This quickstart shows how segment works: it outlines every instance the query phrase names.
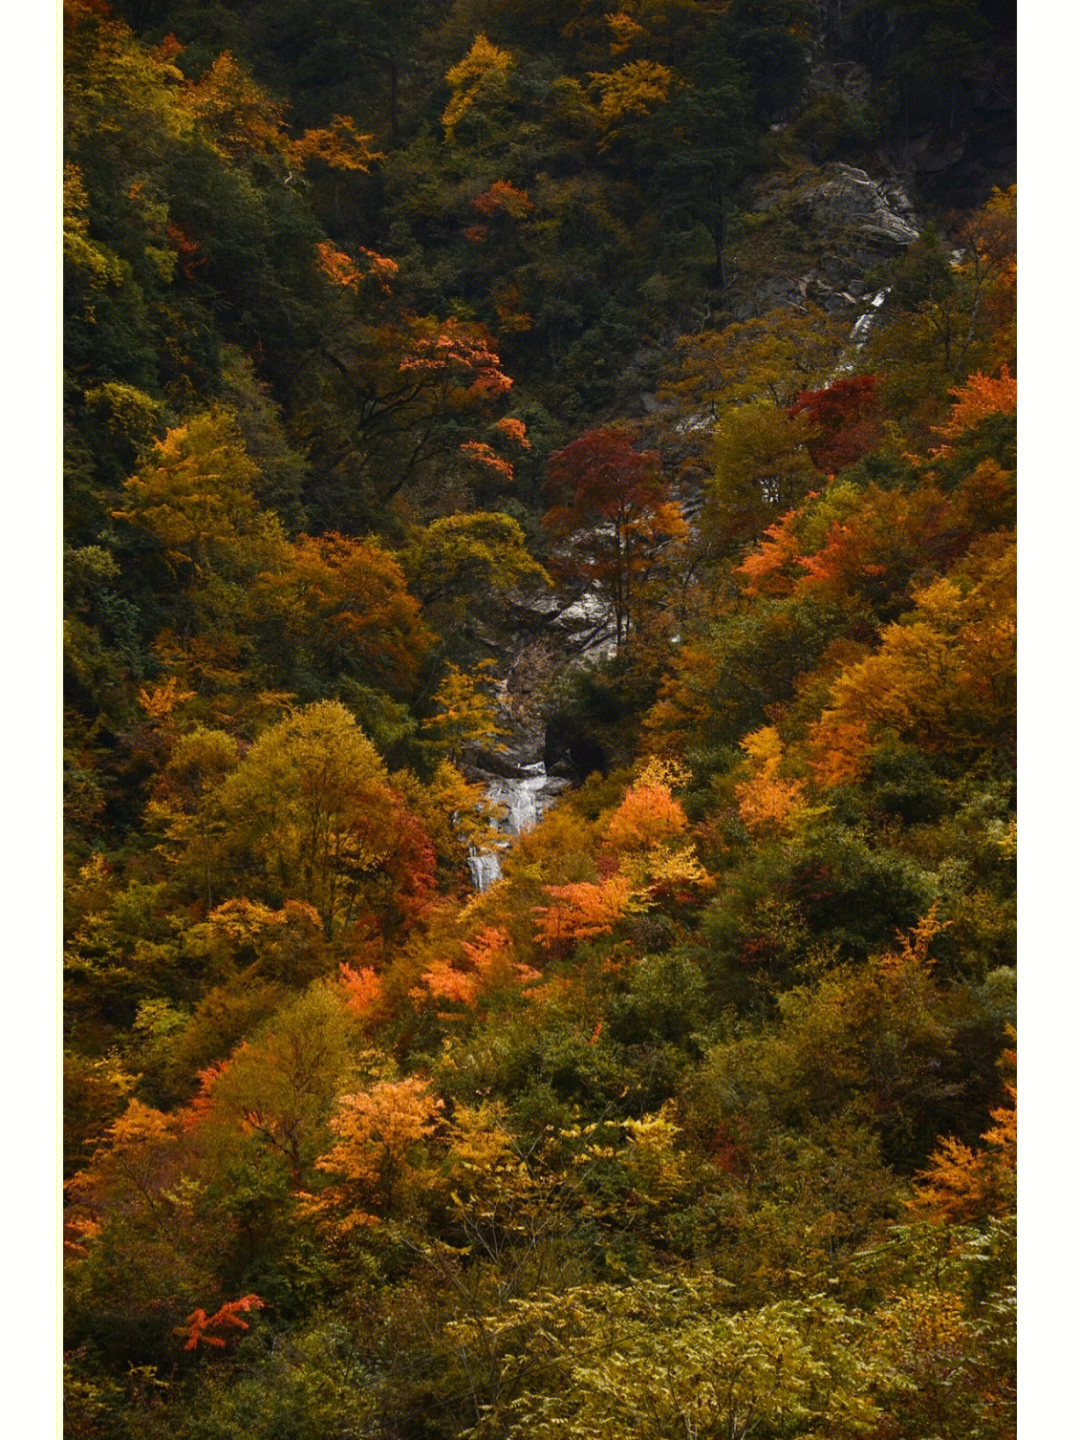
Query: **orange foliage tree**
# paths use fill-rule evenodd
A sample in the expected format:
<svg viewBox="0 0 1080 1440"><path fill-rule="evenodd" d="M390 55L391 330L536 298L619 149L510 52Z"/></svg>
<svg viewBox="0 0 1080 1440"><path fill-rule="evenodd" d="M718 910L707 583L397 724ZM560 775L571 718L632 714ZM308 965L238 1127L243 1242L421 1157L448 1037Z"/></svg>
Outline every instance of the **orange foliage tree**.
<svg viewBox="0 0 1080 1440"><path fill-rule="evenodd" d="M328 127L307 130L292 145L289 152L292 159L303 163L314 159L335 170L367 172L375 161L384 157L370 146L374 136L359 132L352 116L336 115Z"/></svg>
<svg viewBox="0 0 1080 1440"><path fill-rule="evenodd" d="M907 580L930 564L947 565L959 555L971 537L968 528L940 490L926 482L911 492L885 490L872 484L854 501L839 494L840 515L830 524L823 544L798 560L805 574L795 587L795 593L811 593L843 601L861 597L879 613L896 612ZM827 513L828 492L822 501L823 512Z"/></svg>
<svg viewBox="0 0 1080 1440"><path fill-rule="evenodd" d="M338 1178L332 1190L315 1202L319 1211L333 1210L337 1224L343 1228L374 1224L404 1200L406 1192L418 1180L425 1142L435 1134L444 1106L424 1080L413 1077L401 1080L376 1082L368 1090L341 1096L330 1127L338 1142L316 1162L319 1169Z"/></svg>
<svg viewBox="0 0 1080 1440"><path fill-rule="evenodd" d="M634 903L642 907L663 897L686 896L694 891L709 887L710 882L690 843L683 843L689 823L681 803L672 795L672 786L686 781L689 774L670 762L657 757L648 761L610 818L604 832L600 856L601 871L617 870L617 874L631 883Z"/></svg>
<svg viewBox="0 0 1080 1440"><path fill-rule="evenodd" d="M232 161L276 161L283 169L292 149L285 127L285 105L271 98L255 81L248 70L229 52L225 50L215 59L199 80L189 83L184 94L184 107L199 123L202 132L222 156Z"/></svg>
<svg viewBox="0 0 1080 1440"><path fill-rule="evenodd" d="M990 416L1016 414L1018 399L1017 381L1010 373L1008 365L1003 365L997 378L976 372L968 377L963 385L949 390L954 401L948 418L935 432L949 440L955 440ZM950 454L951 447L947 445L934 453L938 456Z"/></svg>
<svg viewBox="0 0 1080 1440"><path fill-rule="evenodd" d="M265 1308L265 1302L256 1294L247 1294L233 1301L226 1302L212 1315L208 1316L203 1308L197 1308L178 1329L177 1333L185 1337L184 1349L188 1351L195 1350L201 1344L223 1349L227 1345L225 1336L211 1332L249 1329L249 1323L241 1318L242 1314L251 1310Z"/></svg>
<svg viewBox="0 0 1080 1440"><path fill-rule="evenodd" d="M503 180L498 180L486 191L473 197L470 203L473 210L489 222L498 222L501 230L509 222L519 222L525 219L534 207L528 193ZM489 232L489 224L482 224L466 230L466 238L478 243L486 239Z"/></svg>
<svg viewBox="0 0 1080 1440"><path fill-rule="evenodd" d="M372 965L355 968L347 962L341 962L339 969L340 982L345 999L346 1007L352 1015L365 1024L375 1024L382 1017L384 990L382 978Z"/></svg>
<svg viewBox="0 0 1080 1440"><path fill-rule="evenodd" d="M540 978L540 971L517 960L511 935L501 926L482 926L474 940L460 942L460 960L437 959L421 973L420 983L409 992L413 1000L422 1005L435 1001L457 1003L471 1009L493 992L524 988ZM440 1018L452 1018L452 1012Z"/></svg>
<svg viewBox="0 0 1080 1440"><path fill-rule="evenodd" d="M801 507L788 510L779 520L768 526L756 547L734 570L746 594L751 597L766 596L782 597L792 593L798 582L804 575L805 567L801 563L801 553L804 547L799 531L799 523L803 513ZM815 497L813 493L806 498L809 503Z"/></svg>
<svg viewBox="0 0 1080 1440"><path fill-rule="evenodd" d="M329 463L353 489L361 480L379 507L428 474L428 465L436 455L455 457L464 478L464 462L481 461L482 473L507 481L505 457L461 450L462 444L485 445L479 434L492 422L512 388L512 378L503 370L495 339L481 322L419 314L404 309L394 293L395 261L362 247L351 253L326 242L318 247L314 268L336 294L341 317L332 343L324 346L320 389L306 412L301 427L304 436L327 451ZM437 480L444 490L448 477L445 463ZM474 424L480 433L468 434Z"/></svg>
<svg viewBox="0 0 1080 1440"><path fill-rule="evenodd" d="M67 1191L73 1218L81 1217L82 1233L94 1233L105 1214L130 1216L137 1222L156 1230L167 1226L177 1206L173 1186L178 1178L181 1156L181 1120L130 1098L125 1112L108 1127L105 1140L94 1153L90 1165L68 1182Z"/></svg>
<svg viewBox="0 0 1080 1440"><path fill-rule="evenodd" d="M359 540L329 531L317 537L302 535L281 555L279 564L256 578L255 592L264 629L265 649L287 677L291 664L314 668L319 673L355 676L397 695L406 695L412 689L420 663L434 640L421 619L419 602L408 592L406 578L398 561L375 540Z"/></svg>
<svg viewBox="0 0 1080 1440"><path fill-rule="evenodd" d="M551 902L536 909L537 926L534 939L552 955L563 955L579 941L610 933L634 906L632 881L617 873L597 882L585 881L543 887Z"/></svg>
<svg viewBox="0 0 1080 1440"><path fill-rule="evenodd" d="M1017 1196L1017 1095L1015 1083L1005 1083L1006 1103L991 1110L992 1126L982 1134L983 1147L976 1151L952 1137L944 1138L932 1155L928 1167L919 1174L912 1199L906 1204L917 1215L924 1215L949 1223L962 1223L1015 1212ZM1016 1051L1010 1050L1003 1055L1004 1065L1015 1075Z"/></svg>
<svg viewBox="0 0 1080 1440"><path fill-rule="evenodd" d="M790 831L807 812L804 783L798 778L786 779L779 774L784 759L782 742L775 728L768 725L744 738L740 743L748 757L753 773L751 778L737 783L735 789L740 817L745 825L756 835L762 836Z"/></svg>

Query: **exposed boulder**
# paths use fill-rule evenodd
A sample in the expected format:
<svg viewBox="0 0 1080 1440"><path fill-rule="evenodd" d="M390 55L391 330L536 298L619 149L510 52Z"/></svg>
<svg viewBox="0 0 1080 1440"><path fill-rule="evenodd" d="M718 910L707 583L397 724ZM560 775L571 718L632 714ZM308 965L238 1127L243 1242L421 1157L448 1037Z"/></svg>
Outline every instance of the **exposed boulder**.
<svg viewBox="0 0 1080 1440"><path fill-rule="evenodd" d="M918 239L919 229L912 205L902 185L893 180L875 181L865 171L840 162L825 168L823 176L792 197L791 218L803 219L817 231L829 237L837 248L869 246L873 251L905 246Z"/></svg>
<svg viewBox="0 0 1080 1440"><path fill-rule="evenodd" d="M752 196L738 236L733 238L731 269L736 279L730 302L734 319L746 319L775 307L812 302L831 312L850 311L854 320L864 307L864 297L878 288L877 270L920 236L920 222L903 184L892 175L874 179L864 169L839 162L769 176Z"/></svg>

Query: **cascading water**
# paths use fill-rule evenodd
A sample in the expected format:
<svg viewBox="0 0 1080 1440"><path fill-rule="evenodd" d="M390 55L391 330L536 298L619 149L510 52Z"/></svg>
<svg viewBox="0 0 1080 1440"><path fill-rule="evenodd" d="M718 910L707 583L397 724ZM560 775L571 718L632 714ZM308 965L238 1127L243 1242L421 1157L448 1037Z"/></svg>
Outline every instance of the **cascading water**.
<svg viewBox="0 0 1080 1440"><path fill-rule="evenodd" d="M503 808L503 816L493 827L494 848L476 848L468 857L468 866L474 887L479 891L485 890L502 876L498 850L506 848L508 839L526 833L533 828L555 795L567 782L550 779L542 761L520 765L520 775L510 778L494 778L487 784L487 796L490 802ZM508 837L500 842L495 836Z"/></svg>
<svg viewBox="0 0 1080 1440"><path fill-rule="evenodd" d="M850 374L855 370L858 355L866 343L889 293L889 286L878 290L869 303L869 307L858 316L849 336L849 348L833 373L831 379Z"/></svg>
<svg viewBox="0 0 1080 1440"><path fill-rule="evenodd" d="M493 780L488 787L488 797L493 803L505 806L505 816L499 827L504 833L513 836L525 833L535 825L541 812L540 794L549 781L543 761L520 766L521 774L519 778Z"/></svg>
<svg viewBox="0 0 1080 1440"><path fill-rule="evenodd" d="M889 293L888 288L883 288L876 293L870 303L870 308L858 317L849 338L851 342L858 350L864 345L874 324L880 309Z"/></svg>
<svg viewBox="0 0 1080 1440"><path fill-rule="evenodd" d="M501 877L501 868L499 858L495 852L488 850L477 850L467 856L467 863L474 890L484 891Z"/></svg>

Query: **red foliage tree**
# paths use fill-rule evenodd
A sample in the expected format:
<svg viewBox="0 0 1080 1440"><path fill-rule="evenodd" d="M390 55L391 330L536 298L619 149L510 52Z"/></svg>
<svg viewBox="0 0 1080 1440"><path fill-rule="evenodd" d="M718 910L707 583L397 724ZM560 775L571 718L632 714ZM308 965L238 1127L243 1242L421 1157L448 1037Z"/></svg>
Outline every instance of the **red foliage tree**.
<svg viewBox="0 0 1080 1440"><path fill-rule="evenodd" d="M626 433L612 427L589 431L549 458L545 493L553 502L542 522L556 540L564 542L564 555L552 566L588 582L598 581L608 593L614 614L617 645L628 636L637 588L661 543L683 537L688 530L663 478L658 451L637 452Z"/></svg>
<svg viewBox="0 0 1080 1440"><path fill-rule="evenodd" d="M879 376L869 374L842 377L817 390L800 392L795 403L788 409L789 416L805 415L814 426L817 433L807 446L815 467L827 474L835 474L872 451L880 441L881 429L877 391Z"/></svg>

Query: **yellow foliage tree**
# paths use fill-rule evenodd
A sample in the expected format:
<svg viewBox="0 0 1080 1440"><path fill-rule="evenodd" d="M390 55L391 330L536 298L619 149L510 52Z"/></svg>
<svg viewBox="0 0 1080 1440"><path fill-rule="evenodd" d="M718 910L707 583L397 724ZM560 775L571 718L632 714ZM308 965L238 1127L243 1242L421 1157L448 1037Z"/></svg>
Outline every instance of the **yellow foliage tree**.
<svg viewBox="0 0 1080 1440"><path fill-rule="evenodd" d="M307 130L291 147L290 156L301 163L315 158L332 169L367 173L376 160L384 158L380 152L371 148L373 134L360 134L352 117L335 115L329 127Z"/></svg>
<svg viewBox="0 0 1080 1440"><path fill-rule="evenodd" d="M199 123L204 134L223 157L233 161L255 158L276 160L283 165L288 159L291 146L285 127L285 107L268 96L232 54L226 51L220 54L199 80L188 85L184 98L185 108Z"/></svg>
<svg viewBox="0 0 1080 1440"><path fill-rule="evenodd" d="M861 739L872 742L874 734L890 728L928 750L985 749L999 745L1015 725L1016 634L1016 546L1010 539L993 536L950 576L941 577L915 592L915 608L900 620L884 628L880 649L842 672L832 688L831 703L809 734L815 776L824 784L854 778L862 764Z"/></svg>
<svg viewBox="0 0 1080 1440"><path fill-rule="evenodd" d="M612 72L594 72L590 74L590 88L598 95L601 117L608 126L616 125L628 115L646 115L667 101L675 76L669 68L654 61L643 59L631 62Z"/></svg>
<svg viewBox="0 0 1080 1440"><path fill-rule="evenodd" d="M236 881L259 899L297 898L316 907L328 939L356 918L369 888L387 879L387 865L400 849L403 808L377 752L344 705L327 700L305 708L264 732L213 798L213 811L222 828L220 846Z"/></svg>
<svg viewBox="0 0 1080 1440"><path fill-rule="evenodd" d="M473 107L480 103L500 99L506 94L508 77L515 64L510 52L497 48L483 33L478 33L467 55L447 71L446 78L452 88L453 94L442 115L446 138L452 140L457 126Z"/></svg>
<svg viewBox="0 0 1080 1440"><path fill-rule="evenodd" d="M491 660L482 660L467 673L455 665L450 666L434 697L438 709L435 715L422 721L422 727L440 747L445 749L451 762L456 761L466 747L481 745L488 750L499 752L507 749L499 737L509 732L499 721L496 705L491 692L494 682L490 673L495 663Z"/></svg>
<svg viewBox="0 0 1080 1440"><path fill-rule="evenodd" d="M783 779L779 773L784 758L783 745L775 727L766 726L745 737L740 743L748 758L753 773L750 779L736 783L735 790L741 819L750 831L759 836L792 831L809 813L805 797L805 786L801 779Z"/></svg>
<svg viewBox="0 0 1080 1440"><path fill-rule="evenodd" d="M185 424L168 431L164 439L155 443L141 470L124 484L131 505L115 516L145 528L161 542L168 563L178 577L187 580L211 569L232 568L254 539L259 508L255 490L261 472L247 453L236 419L226 410L218 408L194 416Z"/></svg>
<svg viewBox="0 0 1080 1440"><path fill-rule="evenodd" d="M202 1087L185 1116L191 1133L206 1156L227 1156L236 1146L237 1136L254 1136L287 1166L292 1184L297 1187L306 1179L310 1163L324 1137L327 1116L351 1065L347 1044L351 1023L339 986L323 981L312 985L305 994L281 1007L253 1039L243 1042L226 1061L212 1065L201 1073Z"/></svg>
<svg viewBox="0 0 1080 1440"><path fill-rule="evenodd" d="M165 848L182 871L186 868L199 877L200 887L207 911L214 907L213 878L216 838L221 830L211 811L210 799L237 765L239 754L236 740L225 732L198 727L178 738L160 776L146 813L148 824L163 827Z"/></svg>

